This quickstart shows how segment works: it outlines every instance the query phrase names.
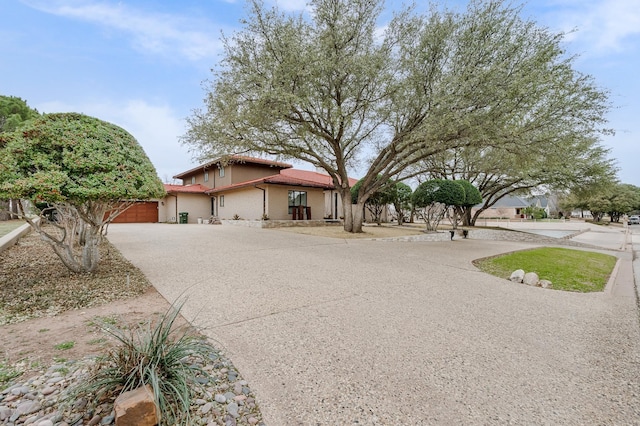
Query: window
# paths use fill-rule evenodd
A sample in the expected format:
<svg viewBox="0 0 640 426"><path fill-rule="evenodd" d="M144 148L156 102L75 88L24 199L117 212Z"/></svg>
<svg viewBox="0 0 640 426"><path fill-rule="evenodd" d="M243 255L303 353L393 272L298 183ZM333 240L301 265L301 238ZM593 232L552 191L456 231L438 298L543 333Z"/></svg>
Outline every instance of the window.
<svg viewBox="0 0 640 426"><path fill-rule="evenodd" d="M221 177L221 178L225 176L225 171L224 166L220 166L219 169L219 177Z"/></svg>
<svg viewBox="0 0 640 426"><path fill-rule="evenodd" d="M220 195L219 199L219 203L220 207L224 207L224 195Z"/></svg>
<svg viewBox="0 0 640 426"><path fill-rule="evenodd" d="M288 213L291 214L293 210L293 207L300 206L307 206L307 191L301 191L289 190L288 193L289 204Z"/></svg>
<svg viewBox="0 0 640 426"><path fill-rule="evenodd" d="M209 174L210 173L206 172L204 174L204 182L208 182L209 178Z"/></svg>
<svg viewBox="0 0 640 426"><path fill-rule="evenodd" d="M196 179L195 176L192 176L191 180L191 184L195 184L196 183Z"/></svg>

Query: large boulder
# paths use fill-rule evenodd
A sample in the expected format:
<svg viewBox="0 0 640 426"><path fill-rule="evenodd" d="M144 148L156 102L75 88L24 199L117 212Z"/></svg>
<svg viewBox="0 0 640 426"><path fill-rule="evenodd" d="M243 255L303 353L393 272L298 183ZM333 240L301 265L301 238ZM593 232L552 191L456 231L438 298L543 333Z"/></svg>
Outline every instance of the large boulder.
<svg viewBox="0 0 640 426"><path fill-rule="evenodd" d="M513 282L522 283L525 275L525 271L521 269L518 269L512 273L509 279Z"/></svg>

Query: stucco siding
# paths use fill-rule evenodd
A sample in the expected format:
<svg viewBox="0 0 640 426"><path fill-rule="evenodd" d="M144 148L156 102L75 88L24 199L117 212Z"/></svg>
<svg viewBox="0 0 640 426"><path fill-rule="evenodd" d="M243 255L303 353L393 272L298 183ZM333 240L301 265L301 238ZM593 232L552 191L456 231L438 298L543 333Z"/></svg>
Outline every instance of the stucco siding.
<svg viewBox="0 0 640 426"><path fill-rule="evenodd" d="M228 167L230 170L232 183L234 184L242 182L249 181L265 177L279 174L281 169L276 167L242 164L235 164Z"/></svg>
<svg viewBox="0 0 640 426"><path fill-rule="evenodd" d="M258 220L262 218L263 192L253 187L230 192L226 192L218 194L218 201L219 205L218 216L222 219L231 219L236 215L243 219ZM224 197L224 205L220 205L221 197Z"/></svg>
<svg viewBox="0 0 640 426"><path fill-rule="evenodd" d="M211 215L211 204L209 196L201 194L178 193L177 197L169 195L163 199L164 205L160 204L159 209L159 222L179 222L179 213L184 212L188 212L188 223L197 223L197 218L208 219Z"/></svg>
<svg viewBox="0 0 640 426"><path fill-rule="evenodd" d="M168 195L159 203L159 222L177 222L176 211L176 197Z"/></svg>
<svg viewBox="0 0 640 426"><path fill-rule="evenodd" d="M311 215L312 219L322 219L324 216L324 207L325 199L322 189L301 187L269 185L268 190L268 214L270 219L277 220L284 220L291 219L292 215L288 211L288 190L307 191L307 206L311 207Z"/></svg>
<svg viewBox="0 0 640 426"><path fill-rule="evenodd" d="M220 170L217 166L203 170L197 171L183 178L183 185L198 184L212 188L217 188L274 175L279 174L281 168L272 167L264 165L257 165L240 163L238 164L231 164L224 166L224 176L220 177ZM208 173L208 180L205 182L205 173Z"/></svg>

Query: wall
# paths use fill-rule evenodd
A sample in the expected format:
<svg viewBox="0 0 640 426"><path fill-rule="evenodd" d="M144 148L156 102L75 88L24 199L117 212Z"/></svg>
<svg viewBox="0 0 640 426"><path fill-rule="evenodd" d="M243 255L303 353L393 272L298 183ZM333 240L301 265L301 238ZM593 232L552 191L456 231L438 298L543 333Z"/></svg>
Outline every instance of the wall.
<svg viewBox="0 0 640 426"><path fill-rule="evenodd" d="M502 208L490 208L483 211L477 218L498 218L513 219L520 218L521 214L517 213L521 210L518 208L500 207ZM475 214L476 209L472 209L472 214Z"/></svg>
<svg viewBox="0 0 640 426"><path fill-rule="evenodd" d="M265 177L279 174L281 169L265 165L244 164L240 163L227 166L226 171L230 172L231 176L231 182L234 184L253 180Z"/></svg>
<svg viewBox="0 0 640 426"><path fill-rule="evenodd" d="M287 220L293 217L288 211L288 190L307 191L307 206L311 207L311 215L312 219L323 219L325 210L325 196L322 189L316 188L311 188L288 186L284 186L268 185L268 197L267 210L270 219L277 220Z"/></svg>
<svg viewBox="0 0 640 426"><path fill-rule="evenodd" d="M183 180L183 184L188 185L192 184L192 177L195 177L193 184L200 184L212 188L217 188L274 175L279 174L280 168L265 165L245 164L242 163L238 164L231 164L224 167L224 177L219 176L220 171L218 167L214 166L206 170L208 173L208 182L204 180L205 174L205 170L196 171L193 175L186 176Z"/></svg>
<svg viewBox="0 0 640 426"><path fill-rule="evenodd" d="M234 191L215 194L218 198L218 217L221 219L231 219L236 215L243 219L254 220L262 218L263 192L255 187L249 187ZM220 206L220 197L224 195L224 206Z"/></svg>
<svg viewBox="0 0 640 426"><path fill-rule="evenodd" d="M159 213L158 218L160 223L171 222L175 222L179 219L176 216L176 197L168 194L164 199L160 200L159 207Z"/></svg>
<svg viewBox="0 0 640 426"><path fill-rule="evenodd" d="M179 212L188 212L188 223L197 223L198 216L206 220L211 216L211 204L209 195L199 194L177 193L177 211L178 215L176 215L176 196L169 195L163 199L164 205L159 204L159 222L179 222Z"/></svg>
<svg viewBox="0 0 640 426"><path fill-rule="evenodd" d="M323 217L329 217L329 216L333 219L339 219L343 215L342 200L340 195L337 191L333 190L324 190L324 210ZM335 199L337 196L337 217L336 214L336 210Z"/></svg>

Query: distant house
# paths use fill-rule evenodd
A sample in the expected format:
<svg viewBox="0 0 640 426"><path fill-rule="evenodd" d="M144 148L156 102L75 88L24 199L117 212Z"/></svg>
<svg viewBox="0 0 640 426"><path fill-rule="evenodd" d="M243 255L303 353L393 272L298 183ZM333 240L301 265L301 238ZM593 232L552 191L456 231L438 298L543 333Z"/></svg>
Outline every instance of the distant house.
<svg viewBox="0 0 640 426"><path fill-rule="evenodd" d="M157 203L157 222L178 222L181 213L187 213L188 223L196 223L200 220L237 218L255 220L266 218L274 220L295 220L339 218L342 210L342 203L329 175L318 172L294 169L290 164L257 158L242 156L233 156L228 161L214 160L178 174L174 178L182 180L182 185L164 184L168 195ZM355 184L356 179L350 179L350 185Z"/></svg>
<svg viewBox="0 0 640 426"><path fill-rule="evenodd" d="M557 213L557 207L554 201L554 197L540 196L521 197L517 196L506 196L497 201L495 204L481 213L477 218L490 218L513 219L518 219L525 218L525 209L529 207L536 207L544 209L548 217ZM474 207L477 210L481 205Z"/></svg>

